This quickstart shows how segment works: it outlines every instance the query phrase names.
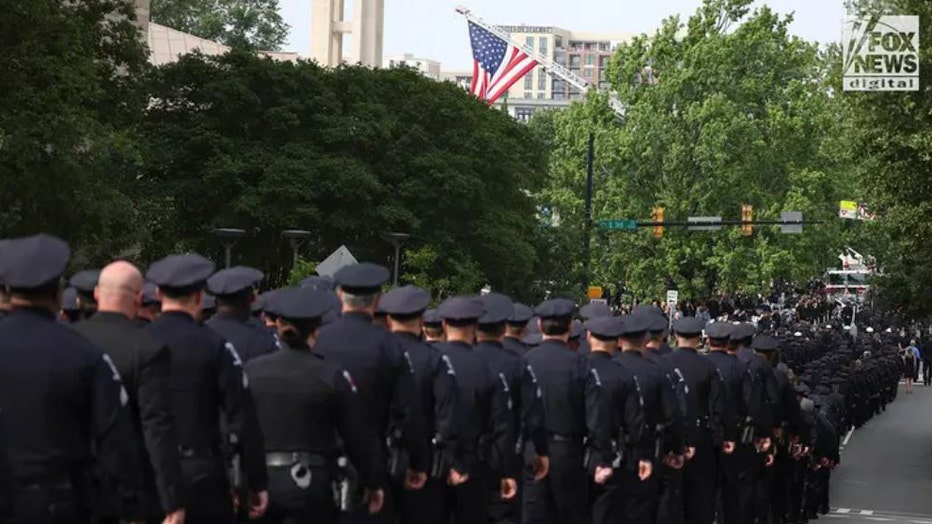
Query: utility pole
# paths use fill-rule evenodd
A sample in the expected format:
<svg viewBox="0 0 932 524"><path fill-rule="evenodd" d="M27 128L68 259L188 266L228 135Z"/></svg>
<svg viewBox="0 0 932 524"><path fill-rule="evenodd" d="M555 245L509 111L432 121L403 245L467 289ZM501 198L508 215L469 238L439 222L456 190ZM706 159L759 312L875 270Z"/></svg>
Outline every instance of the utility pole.
<svg viewBox="0 0 932 524"><path fill-rule="evenodd" d="M594 133L590 132L588 138L587 165L587 172L585 202L583 257L583 288L588 289L591 276L590 272L591 260L590 250L592 221L592 207L594 179Z"/></svg>

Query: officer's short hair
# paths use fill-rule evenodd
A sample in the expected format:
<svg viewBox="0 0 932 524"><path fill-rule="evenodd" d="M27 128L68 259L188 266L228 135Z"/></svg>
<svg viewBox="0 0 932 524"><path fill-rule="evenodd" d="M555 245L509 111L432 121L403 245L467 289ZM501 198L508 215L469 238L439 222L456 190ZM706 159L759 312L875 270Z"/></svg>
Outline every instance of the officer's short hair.
<svg viewBox="0 0 932 524"><path fill-rule="evenodd" d="M368 308L374 306L378 297L378 293L372 294L360 294L360 295L349 293L344 288L342 296L342 301L346 306L357 309L364 308Z"/></svg>
<svg viewBox="0 0 932 524"><path fill-rule="evenodd" d="M558 336L570 333L572 321L572 316L566 316L564 317L552 317L544 319L541 319L541 334L549 336Z"/></svg>
<svg viewBox="0 0 932 524"><path fill-rule="evenodd" d="M442 326L437 326L425 325L423 328L424 333L428 336L435 338L439 338L444 334L444 330Z"/></svg>
<svg viewBox="0 0 932 524"><path fill-rule="evenodd" d="M502 322L501 323L485 324L479 324L478 329L482 333L494 336L501 336L505 334L506 323Z"/></svg>

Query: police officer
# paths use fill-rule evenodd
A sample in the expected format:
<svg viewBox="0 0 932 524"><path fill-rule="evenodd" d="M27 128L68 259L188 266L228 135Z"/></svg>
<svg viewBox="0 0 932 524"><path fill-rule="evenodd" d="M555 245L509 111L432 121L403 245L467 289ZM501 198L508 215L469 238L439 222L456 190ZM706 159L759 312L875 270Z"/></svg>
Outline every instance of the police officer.
<svg viewBox="0 0 932 524"><path fill-rule="evenodd" d="M70 259L70 250L64 241L46 234L0 241L0 278L11 298L12 311L0 322L0 404L4 409L4 428L13 475L13 522L60 523L86 522L99 510L93 506L98 496L90 491L91 467L95 465L112 478L126 508L138 505L137 461L126 392L110 358L86 339L56 321L55 312L59 309L60 279Z"/></svg>
<svg viewBox="0 0 932 524"><path fill-rule="evenodd" d="M513 315L514 305L508 296L497 293L487 293L480 298L486 312L479 319L476 340L475 352L489 364L493 374L503 376L507 382L513 408L514 426L517 430L517 442L511 457L509 477L519 479L523 475L525 450L528 443L532 443L534 448L527 450L531 456L535 479L539 481L546 476L549 468L548 449L548 438L543 420L541 394L533 368L518 353L505 349L504 342L507 322ZM520 523L520 496L508 501L502 500L497 492L493 492L490 523Z"/></svg>
<svg viewBox="0 0 932 524"><path fill-rule="evenodd" d="M69 281L70 286L75 289L78 314L78 320L83 320L89 318L93 315L97 308L97 304L94 297L94 292L100 273L100 269L89 269L80 271L71 277Z"/></svg>
<svg viewBox="0 0 932 524"><path fill-rule="evenodd" d="M150 282L144 282L140 307L137 310L136 318L138 323L143 326L151 322L157 318L160 310L160 302L157 295L157 289L155 285Z"/></svg>
<svg viewBox="0 0 932 524"><path fill-rule="evenodd" d="M683 444L682 427L672 385L661 360L655 361L648 358L649 352L646 346L647 337L656 316L642 311L621 317L622 324L619 341L621 351L615 354L615 360L636 377L644 402L645 425L652 433L654 447L652 455L655 471L650 481L644 482L630 474L625 475L626 480L621 491L626 495L625 509L629 522L645 523L666 522L674 516L682 518L681 504L678 499L679 494L672 485L674 474L679 472L683 466ZM661 507L665 503L670 507Z"/></svg>
<svg viewBox="0 0 932 524"><path fill-rule="evenodd" d="M610 431L609 438L612 444L605 449L610 453L599 458L595 474L593 520L594 524L626 523L643 521L644 515L636 505L626 504L629 498L625 490L625 484L630 484L632 479L626 477L637 475L639 481L644 482L651 478L653 466L653 428L647 428L644 410L644 401L637 378L613 358L617 350L622 324L620 319L608 316L594 318L586 322L590 352L588 357L593 368L597 371L602 382L602 409L607 421L605 425Z"/></svg>
<svg viewBox="0 0 932 524"><path fill-rule="evenodd" d="M11 516L12 512L14 496L14 489L13 474L6 434L3 422L3 411L0 407L0 521L5 521Z"/></svg>
<svg viewBox="0 0 932 524"><path fill-rule="evenodd" d="M711 362L698 353L703 325L696 317L684 317L673 323L673 330L677 339L677 349L664 357L677 375L682 375L687 385L687 408L685 425L686 449L686 461L683 471L683 485L684 519L687 524L711 524L715 514L715 491L717 479L717 447L730 456L735 449L734 435L727 434L723 418L725 413L726 400L722 376Z"/></svg>
<svg viewBox="0 0 932 524"><path fill-rule="evenodd" d="M488 522L490 507L490 492L498 491L502 500L509 500L517 496L517 480L509 476L509 463L513 454L516 439L509 388L506 377L493 373L489 366L473 349L478 320L485 314L485 309L479 300L473 297L454 297L443 302L437 310L442 319L447 340L435 345L451 362L455 370L460 402L461 434L458 442L459 452L447 475L448 487L445 499L447 504L445 521L469 523Z"/></svg>
<svg viewBox="0 0 932 524"><path fill-rule="evenodd" d="M171 365L169 350L140 328L134 320L141 300L143 277L136 267L126 261L117 261L105 267L100 273L94 293L97 311L91 318L75 325L75 330L97 345L109 355L124 381L129 397L138 448L141 481L145 489L142 509L139 516L150 520L161 519L166 514L165 523L182 523L185 515L182 505L183 490L178 451L178 439L171 408L171 393L169 388Z"/></svg>
<svg viewBox="0 0 932 524"><path fill-rule="evenodd" d="M389 279L389 272L385 267L368 263L360 263L341 268L334 276L338 286L337 293L342 303L342 315L321 329L315 351L326 359L349 371L355 379L360 395L370 412L370 416L377 426L380 439L390 444L391 449L384 449L386 456L408 456L405 460L393 461L399 464L408 463L407 471L390 472L396 479L417 477L417 484L423 484L426 479L430 457L426 427L415 391L413 369L397 339L386 330L373 326L373 316L378 303L382 286ZM386 507L377 516L364 512L349 517L352 522L387 521L394 519L396 508L390 493L386 493Z"/></svg>
<svg viewBox="0 0 932 524"><path fill-rule="evenodd" d="M269 472L269 507L265 523L310 522L329 524L338 522L339 514L332 487L340 449L337 436L342 440L343 448L360 477L359 481L365 489L366 511L378 513L384 500L384 458L374 425L368 417L354 381L350 373L314 354L313 350L323 315L331 305L325 293L307 288L288 289L276 295L267 308L275 313L277 330L285 347L280 351L258 357L246 364L266 448L266 462Z"/></svg>
<svg viewBox="0 0 932 524"><path fill-rule="evenodd" d="M604 457L607 431L601 409L601 382L597 371L591 368L586 358L573 352L568 345L575 305L571 300L553 299L544 302L534 309L539 319L542 343L526 353L526 359L535 371L543 395L544 419L549 436L550 471L547 477L539 481L530 476L525 476L524 522L581 524L589 521L589 477L585 457Z"/></svg>
<svg viewBox="0 0 932 524"><path fill-rule="evenodd" d="M435 309L428 309L423 316L423 336L426 343L431 344L444 341L445 337L442 320Z"/></svg>
<svg viewBox="0 0 932 524"><path fill-rule="evenodd" d="M386 314L390 330L395 336L410 359L414 372L415 385L430 438L431 453L430 476L420 486L417 477L395 485L401 519L404 524L432 524L443 520L443 506L438 500L443 496L447 466L453 463L459 438L459 391L456 384L456 373L449 358L433 347L422 341L421 336L423 322L422 317L430 302L430 293L412 285L389 290L379 301Z"/></svg>
<svg viewBox="0 0 932 524"><path fill-rule="evenodd" d="M205 295L204 288L215 267L212 262L197 254L169 256L152 264L147 273L147 279L156 284L162 305L162 314L144 329L169 348L171 356L172 405L180 446L182 476L190 487L184 505L187 513L186 522L228 522L233 520L230 486L225 469L219 413L222 409L229 436L228 441L239 447L246 475L246 486L234 487L247 489L251 492L248 500L237 501L255 518L262 517L268 504L267 481L261 434L255 424L255 414L249 390L249 384L235 346L195 320L199 316Z"/></svg>
<svg viewBox="0 0 932 524"><path fill-rule="evenodd" d="M519 303L515 303L513 307L513 312L506 322L506 331L505 336L502 342L504 347L509 350L522 356L527 352L528 348L523 341L528 332L528 325L530 320L533 316L533 311L529 306Z"/></svg>
<svg viewBox="0 0 932 524"><path fill-rule="evenodd" d="M258 327L251 318L251 306L255 299L255 288L264 278L264 273L251 267L237 266L219 271L207 279L207 290L215 296L217 307L217 313L204 323L235 346L243 362L248 362L254 358L276 351L278 348L275 336L267 330Z"/></svg>

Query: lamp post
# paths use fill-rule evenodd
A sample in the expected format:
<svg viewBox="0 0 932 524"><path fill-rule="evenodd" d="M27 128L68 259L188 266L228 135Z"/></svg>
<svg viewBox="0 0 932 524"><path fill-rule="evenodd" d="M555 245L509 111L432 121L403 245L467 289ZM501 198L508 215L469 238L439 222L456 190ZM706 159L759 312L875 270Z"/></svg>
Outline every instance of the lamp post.
<svg viewBox="0 0 932 524"><path fill-rule="evenodd" d="M406 241L410 238L410 234L395 232L390 232L385 235L392 243L395 249L394 254L393 286L397 287L399 282L400 262L400 256L401 248Z"/></svg>
<svg viewBox="0 0 932 524"><path fill-rule="evenodd" d="M287 239L293 251L293 268L297 266L299 254L299 250L301 246L311 235L311 231L301 230L284 230L282 233L282 237Z"/></svg>
<svg viewBox="0 0 932 524"><path fill-rule="evenodd" d="M218 238L224 247L225 257L225 267L228 268L231 266L231 262L232 248L238 239L245 236L246 232L242 229L228 228L217 228L213 230L213 235Z"/></svg>

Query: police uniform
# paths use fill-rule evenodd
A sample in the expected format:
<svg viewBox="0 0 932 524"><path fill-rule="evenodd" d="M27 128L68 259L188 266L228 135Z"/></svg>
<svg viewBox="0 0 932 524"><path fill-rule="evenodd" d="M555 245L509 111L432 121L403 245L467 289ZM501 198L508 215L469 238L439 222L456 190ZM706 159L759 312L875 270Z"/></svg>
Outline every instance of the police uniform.
<svg viewBox="0 0 932 524"><path fill-rule="evenodd" d="M207 288L225 308L207 320L205 324L234 345L244 364L257 357L276 351L279 347L276 337L267 329L258 326L251 318L249 309L254 296L254 287L264 279L264 274L257 269L241 266L237 266L219 271L207 279Z"/></svg>
<svg viewBox="0 0 932 524"><path fill-rule="evenodd" d="M259 421L265 438L266 458L269 474L269 506L265 522L274 523L310 522L328 524L339 522L339 513L334 496L334 485L337 481L338 456L344 452L358 473L360 486L372 490L385 488L384 459L374 423L368 417L352 375L338 366L321 358L301 335L288 340L282 350L259 357L246 364ZM309 322L315 332L323 315L331 305L324 292L298 287L278 293L267 307L285 322Z"/></svg>
<svg viewBox="0 0 932 524"><path fill-rule="evenodd" d="M525 450L528 444L533 444L533 448L528 450L528 454L547 457L548 453L548 438L543 420L541 393L533 368L519 354L505 348L502 335L501 340L493 339L478 341L475 347L476 354L488 363L493 374L504 376L510 393L517 439L511 458L509 478L522 479L525 459ZM514 305L506 295L490 293L480 297L486 312L478 320L480 332L504 332L505 324L514 314ZM520 523L520 496L510 501L502 501L497 490L493 490L490 523Z"/></svg>
<svg viewBox="0 0 932 524"><path fill-rule="evenodd" d="M456 373L456 381L459 392L461 425L457 454L450 468L469 477L465 484L445 487L445 521L479 523L488 522L490 507L490 495L510 473L509 464L514 453L515 433L512 405L506 378L493 372L488 365L474 350L470 343L448 339L435 345L449 359ZM463 326L475 326L486 310L478 299L471 297L455 297L446 300L438 308L438 313L445 322Z"/></svg>
<svg viewBox="0 0 932 524"><path fill-rule="evenodd" d="M514 303L512 314L506 322L508 331L515 331L519 333L527 333L529 323L533 315L533 310L528 306L518 303ZM505 348L521 356L525 354L529 348L524 342L521 337L512 336L507 331L502 343Z"/></svg>
<svg viewBox="0 0 932 524"><path fill-rule="evenodd" d="M598 467L613 468L612 476L602 485L595 485L593 489L593 524L625 524L629 522L642 522L652 513L641 506L628 503L631 498L626 486L635 484L640 461L653 462L653 428L647 428L644 410L644 400L638 380L632 373L613 358L623 328L620 318L597 316L586 322L586 329L594 339L611 342L611 351L593 350L587 355L592 366L598 373L602 383L602 409L606 419L604 426L610 433L605 436L611 443L600 447L610 452L600 457Z"/></svg>
<svg viewBox="0 0 932 524"><path fill-rule="evenodd" d="M129 396L140 466L141 481L145 489L142 516L148 519L159 519L164 515L182 508L183 490L178 449L178 439L172 411L170 389L171 357L168 349L143 330L135 321L117 312L98 311L89 319L75 325L75 330L102 349L109 355L124 381Z"/></svg>
<svg viewBox="0 0 932 524"><path fill-rule="evenodd" d="M140 308L137 314L136 322L141 326L145 326L157 317L160 306L160 301L157 295L157 286L150 282L145 282L143 286L141 303Z"/></svg>
<svg viewBox="0 0 932 524"><path fill-rule="evenodd" d="M12 514L14 495L14 486L12 466L9 454L9 449L7 441L6 432L3 421L3 411L0 407L0 522L5 522Z"/></svg>
<svg viewBox="0 0 932 524"><path fill-rule="evenodd" d="M56 321L55 312L41 306L17 307L0 322L0 404L4 410L4 429L13 475L13 522L58 523L87 522L91 517L101 515L97 502L112 499L113 493L96 494L91 488L94 474L105 475L120 497L121 511L134 516L139 500L135 436L132 431L127 395L111 359L89 341ZM70 258L70 251L65 241L46 235L0 241L0 279L15 297L50 299L57 297L59 280Z"/></svg>
<svg viewBox="0 0 932 524"><path fill-rule="evenodd" d="M456 383L456 373L451 361L437 349L423 342L418 334L395 330L394 335L409 358L414 371L415 386L430 439L431 455L430 474L423 488L416 490L405 490L401 482L394 483L401 521L406 524L433 524L443 520L443 506L438 499L442 497L449 465L453 463L459 437L459 393ZM414 286L406 286L390 290L379 301L389 318L403 321L420 318L430 302L429 292Z"/></svg>
<svg viewBox="0 0 932 524"><path fill-rule="evenodd" d="M65 323L72 324L80 320L80 309L78 303L78 293L76 289L72 287L66 287L61 294L61 307L60 320Z"/></svg>
<svg viewBox="0 0 932 524"><path fill-rule="evenodd" d="M397 340L387 330L374 326L371 314L348 310L321 329L315 349L323 358L349 371L356 382L358 389L383 442L391 440L393 449L384 449L385 455L406 453L409 470L426 473L429 463L426 429L415 390L413 372L409 361ZM340 291L358 296L370 296L379 294L381 287L389 279L389 271L380 265L361 263L342 268L334 276ZM386 492L386 508L376 517L363 512L347 517L351 522L390 521L396 512L391 494ZM396 479L404 475L405 471L390 472Z"/></svg>
<svg viewBox="0 0 932 524"><path fill-rule="evenodd" d="M549 439L550 474L541 481L535 481L530 475L525 476L524 523L559 523L580 524L590 521L589 494L589 477L585 460L588 451L591 457L606 452L598 447L606 443L600 436L605 435L604 418L601 413L601 385L598 372L592 369L585 357L574 353L565 342L555 338L547 338L525 355L535 372L543 395L544 419ZM540 304L534 311L542 320L553 320L566 323L568 328L576 305L567 299L553 299ZM569 336L568 331L558 335ZM593 447L587 451L587 442Z"/></svg>
<svg viewBox="0 0 932 524"><path fill-rule="evenodd" d="M238 487L253 492L266 491L267 481L261 434L257 426L247 377L242 368L242 362L234 346L208 327L199 324L188 312L173 310L164 311L159 317L144 329L168 348L171 354L171 375L172 405L180 447L182 476L190 488L184 501L187 522L227 522L233 520L231 494L224 458L225 444L229 442L239 448L245 473L245 486ZM170 256L151 264L146 277L158 286L165 296L188 296L202 293L207 279L214 271L214 264L198 254ZM230 436L227 440L222 437L220 415L221 410Z"/></svg>
<svg viewBox="0 0 932 524"><path fill-rule="evenodd" d="M78 320L88 319L96 311L97 307L94 291L97 285L101 269L86 269L79 272L72 276L69 282L70 286L77 292L76 302L78 311Z"/></svg>

